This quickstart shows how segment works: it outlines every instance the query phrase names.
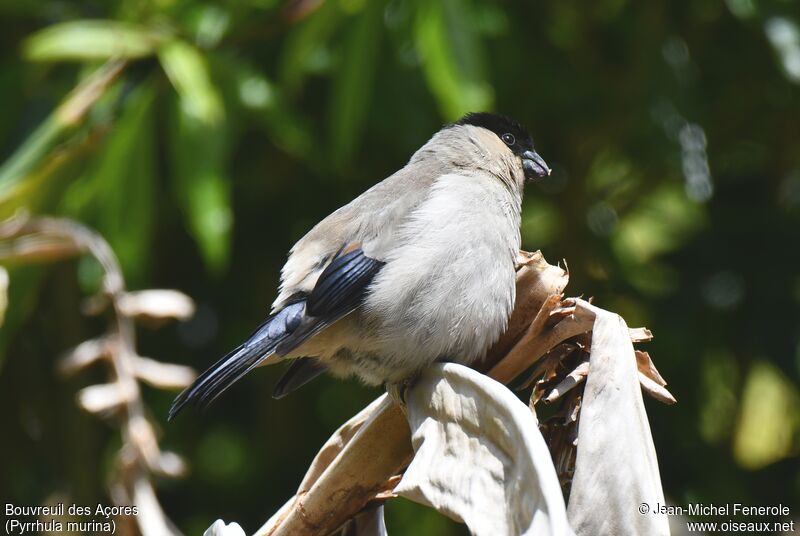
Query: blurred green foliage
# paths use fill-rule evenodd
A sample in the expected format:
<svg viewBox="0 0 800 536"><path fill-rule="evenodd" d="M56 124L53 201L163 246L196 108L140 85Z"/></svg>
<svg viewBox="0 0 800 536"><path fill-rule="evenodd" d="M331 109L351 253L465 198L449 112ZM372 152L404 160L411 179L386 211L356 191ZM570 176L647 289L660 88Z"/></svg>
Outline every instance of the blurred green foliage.
<svg viewBox="0 0 800 536"><path fill-rule="evenodd" d="M569 262L572 293L596 296L597 303L655 331L656 340L647 347L680 403L674 408L647 402L667 495L674 503L800 504L800 401L800 255L800 11L796 2L773 0L538 2L474 0L228 0L222 3L199 0L0 0L0 217L20 211L68 215L95 227L112 243L132 288L178 287L201 305L194 321L140 336L143 353L203 368L245 336L266 314L287 249L316 221L396 169L443 123L471 110L498 109L531 126L539 151L556 170L549 180L528 188L523 224L524 246ZM0 496L18 504L41 504L54 492L88 503L105 500L105 460L115 447L113 432L77 410L71 397L91 376L62 382L52 374L56 355L102 329L100 322L77 316L81 297L97 286L98 269L84 261L49 268L9 267L8 311L0 336L0 401L3 405ZM162 428L164 444L188 455L194 471L187 481L164 482L159 491L167 513L189 534L198 533L217 517L239 521L251 531L291 494L317 448L335 427L377 394L354 383L323 379L278 403L268 397L279 370L256 372L205 414L188 415ZM389 528L401 534L458 534L462 529L427 510L396 500L387 507ZM158 417L165 415L170 396L147 391L146 398Z"/></svg>

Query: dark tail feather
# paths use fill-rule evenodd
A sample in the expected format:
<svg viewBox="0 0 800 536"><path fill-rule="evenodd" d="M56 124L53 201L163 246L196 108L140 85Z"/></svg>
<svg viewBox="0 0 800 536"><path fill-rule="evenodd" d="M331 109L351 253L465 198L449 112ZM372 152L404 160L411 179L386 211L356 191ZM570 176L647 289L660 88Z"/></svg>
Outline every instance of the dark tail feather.
<svg viewBox="0 0 800 536"><path fill-rule="evenodd" d="M200 375L194 382L177 397L170 408L168 419L172 419L187 405L206 407L225 391L273 353L277 345L289 335L299 325L304 313L305 301L300 301L289 305L266 320L246 342L221 359Z"/></svg>
<svg viewBox="0 0 800 536"><path fill-rule="evenodd" d="M291 392L311 381L326 371L327 367L315 359L311 358L299 358L294 360L289 368L276 385L272 396L276 399L282 398Z"/></svg>

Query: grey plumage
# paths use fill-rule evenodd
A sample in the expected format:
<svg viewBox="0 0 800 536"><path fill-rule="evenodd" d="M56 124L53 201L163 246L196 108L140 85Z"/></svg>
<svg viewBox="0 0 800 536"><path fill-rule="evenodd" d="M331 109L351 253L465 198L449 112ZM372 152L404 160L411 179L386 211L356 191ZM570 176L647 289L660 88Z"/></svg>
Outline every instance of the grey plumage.
<svg viewBox="0 0 800 536"><path fill-rule="evenodd" d="M403 381L438 359L467 363L483 355L504 330L515 300L514 260L520 245L519 227L524 180L550 174L545 162L534 152L528 134L514 121L492 114L472 114L442 129L411 157L409 164L318 223L291 250L281 274L281 286L270 317L244 344L214 365L176 399L170 412L171 418L187 404L207 404L254 367L297 358L275 393L281 396L327 369L337 376L355 375L370 385Z"/></svg>

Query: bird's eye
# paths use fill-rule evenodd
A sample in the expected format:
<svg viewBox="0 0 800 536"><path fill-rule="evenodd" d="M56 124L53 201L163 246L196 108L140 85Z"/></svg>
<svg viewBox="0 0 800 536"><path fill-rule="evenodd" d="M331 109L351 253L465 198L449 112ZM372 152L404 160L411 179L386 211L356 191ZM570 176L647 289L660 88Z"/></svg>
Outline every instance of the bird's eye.
<svg viewBox="0 0 800 536"><path fill-rule="evenodd" d="M515 138L512 134L508 133L506 133L501 136L502 141L508 145L509 146L513 146L515 143Z"/></svg>

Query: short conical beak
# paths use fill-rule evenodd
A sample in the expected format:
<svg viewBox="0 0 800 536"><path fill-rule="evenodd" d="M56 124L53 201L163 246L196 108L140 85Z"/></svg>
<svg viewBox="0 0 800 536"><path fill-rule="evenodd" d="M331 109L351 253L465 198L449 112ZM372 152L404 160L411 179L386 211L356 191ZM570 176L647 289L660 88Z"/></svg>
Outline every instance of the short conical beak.
<svg viewBox="0 0 800 536"><path fill-rule="evenodd" d="M522 155L522 162L526 177L529 180L534 180L543 178L550 175L552 171L540 155L534 151L525 151Z"/></svg>

